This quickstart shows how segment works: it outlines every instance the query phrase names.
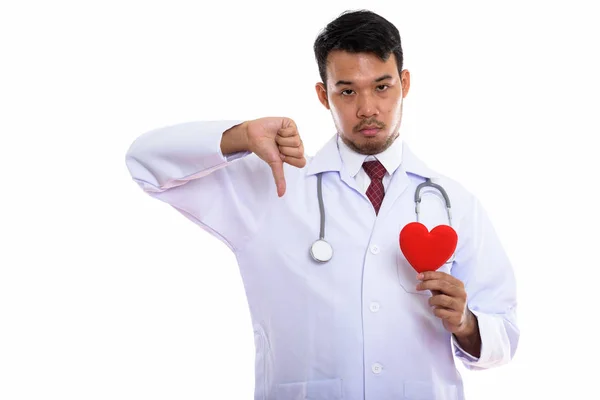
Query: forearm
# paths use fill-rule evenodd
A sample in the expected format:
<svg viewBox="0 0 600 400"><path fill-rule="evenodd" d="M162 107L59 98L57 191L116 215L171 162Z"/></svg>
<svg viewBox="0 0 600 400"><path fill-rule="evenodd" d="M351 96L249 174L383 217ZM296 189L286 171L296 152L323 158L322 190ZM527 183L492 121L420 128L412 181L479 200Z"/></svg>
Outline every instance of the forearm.
<svg viewBox="0 0 600 400"><path fill-rule="evenodd" d="M476 316L470 311L468 311L466 325L464 332L455 333L454 335L458 343L462 349L474 357L479 358L481 354L481 349L482 343L478 320Z"/></svg>
<svg viewBox="0 0 600 400"><path fill-rule="evenodd" d="M455 355L462 360L464 364L468 369L475 370L485 369L502 365L508 363L514 355L518 344L520 335L519 330L516 326L516 318L515 309L512 309L502 314L496 314L484 313L480 310L474 309L470 312L474 314L477 320L477 328L479 332L480 346L479 345L480 353L475 352L470 353L472 349L466 347L470 345L468 340L461 339L462 343L457 336L453 334L453 341L456 348ZM479 347L474 345L475 350Z"/></svg>
<svg viewBox="0 0 600 400"><path fill-rule="evenodd" d="M247 128L247 122L243 122L243 123L236 125L224 132L221 141L220 145L221 151L223 155L244 151L248 151Z"/></svg>

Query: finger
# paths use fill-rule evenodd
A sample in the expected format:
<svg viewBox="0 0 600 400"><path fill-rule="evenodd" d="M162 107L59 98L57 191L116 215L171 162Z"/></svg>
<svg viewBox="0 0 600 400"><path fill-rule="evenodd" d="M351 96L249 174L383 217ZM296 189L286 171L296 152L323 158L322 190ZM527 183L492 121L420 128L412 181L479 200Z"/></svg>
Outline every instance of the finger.
<svg viewBox="0 0 600 400"><path fill-rule="evenodd" d="M286 184L284 174L283 165L283 161L279 160L275 160L268 163L271 168L277 189L278 196L281 197L284 195L286 188Z"/></svg>
<svg viewBox="0 0 600 400"><path fill-rule="evenodd" d="M302 145L302 141L299 135L288 137L277 135L275 138L276 142L279 146L292 147L299 147Z"/></svg>
<svg viewBox="0 0 600 400"><path fill-rule="evenodd" d="M427 280L419 283L416 287L417 290L429 290L433 291L437 290L449 296L456 297L465 297L466 299L466 294L463 289L456 286L444 280Z"/></svg>
<svg viewBox="0 0 600 400"><path fill-rule="evenodd" d="M462 318L462 314L453 310L450 310L442 308L437 308L433 310L434 315L443 320L444 320L453 325L460 326Z"/></svg>
<svg viewBox="0 0 600 400"><path fill-rule="evenodd" d="M465 303L460 299L449 296L442 294L430 297L428 301L430 306L439 307L459 312L463 312Z"/></svg>
<svg viewBox="0 0 600 400"><path fill-rule="evenodd" d="M299 136L296 128L294 127L289 127L285 128L282 128L278 130L278 136L287 137Z"/></svg>
<svg viewBox="0 0 600 400"><path fill-rule="evenodd" d="M279 146L279 152L287 157L287 156L299 158L303 158L304 156L304 150L303 146L297 147L291 147Z"/></svg>
<svg viewBox="0 0 600 400"><path fill-rule="evenodd" d="M417 275L417 279L424 281L431 280L444 280L449 282L459 287L465 287L462 281L447 273L439 271L426 271Z"/></svg>
<svg viewBox="0 0 600 400"><path fill-rule="evenodd" d="M284 118L281 119L281 128L279 129L289 128L293 128L297 129L297 126L294 120L293 119L284 117Z"/></svg>
<svg viewBox="0 0 600 400"><path fill-rule="evenodd" d="M300 158L288 156L284 156L284 162L288 164L299 168L303 168L306 164L306 160L304 157Z"/></svg>

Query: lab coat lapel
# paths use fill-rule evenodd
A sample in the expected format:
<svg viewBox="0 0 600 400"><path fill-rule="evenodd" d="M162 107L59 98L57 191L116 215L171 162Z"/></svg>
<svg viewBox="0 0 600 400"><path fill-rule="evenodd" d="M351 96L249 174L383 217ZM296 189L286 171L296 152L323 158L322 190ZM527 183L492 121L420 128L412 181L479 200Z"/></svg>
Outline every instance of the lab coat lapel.
<svg viewBox="0 0 600 400"><path fill-rule="evenodd" d="M404 168L401 164L397 169L393 175L382 202L381 207L379 211L378 218L384 217L392 208L394 204L403 192L404 193L410 184L410 180Z"/></svg>
<svg viewBox="0 0 600 400"><path fill-rule="evenodd" d="M368 198L359 189L355 179L351 177L345 168L343 168L342 162L337 143L337 134L335 134L317 153L312 159L307 168L307 176L318 174L318 173L335 171L338 172L341 179L346 185L353 189L363 197Z"/></svg>
<svg viewBox="0 0 600 400"><path fill-rule="evenodd" d="M424 178L432 177L436 174L430 169L419 159L413 154L408 145L404 141L403 145L402 160L401 164L396 170L393 175L385 194L383 202L378 217L383 217L390 211L398 199L410 186L411 181L408 173L420 176Z"/></svg>

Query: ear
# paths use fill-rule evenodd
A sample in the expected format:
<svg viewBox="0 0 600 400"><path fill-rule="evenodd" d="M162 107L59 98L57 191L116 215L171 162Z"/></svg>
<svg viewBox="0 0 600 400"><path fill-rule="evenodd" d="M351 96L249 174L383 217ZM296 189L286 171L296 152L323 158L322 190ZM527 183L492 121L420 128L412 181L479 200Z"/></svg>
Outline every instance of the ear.
<svg viewBox="0 0 600 400"><path fill-rule="evenodd" d="M407 95L409 91L410 87L410 73L408 70L404 69L401 73L402 95L404 99Z"/></svg>
<svg viewBox="0 0 600 400"><path fill-rule="evenodd" d="M315 84L315 89L317 93L319 100L324 107L329 110L330 108L326 88L324 84L320 82L319 82Z"/></svg>

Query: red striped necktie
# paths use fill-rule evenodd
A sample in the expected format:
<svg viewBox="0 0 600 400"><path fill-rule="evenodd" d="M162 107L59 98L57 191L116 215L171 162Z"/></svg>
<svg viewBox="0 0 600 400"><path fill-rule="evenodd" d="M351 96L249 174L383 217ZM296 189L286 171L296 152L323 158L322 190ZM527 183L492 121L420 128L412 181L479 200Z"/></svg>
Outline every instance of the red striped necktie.
<svg viewBox="0 0 600 400"><path fill-rule="evenodd" d="M385 194L382 179L385 175L386 171L385 167L377 160L375 161L367 161L363 163L363 168L371 180L371 182L367 190L366 194L375 209L376 214L378 214L380 208Z"/></svg>

